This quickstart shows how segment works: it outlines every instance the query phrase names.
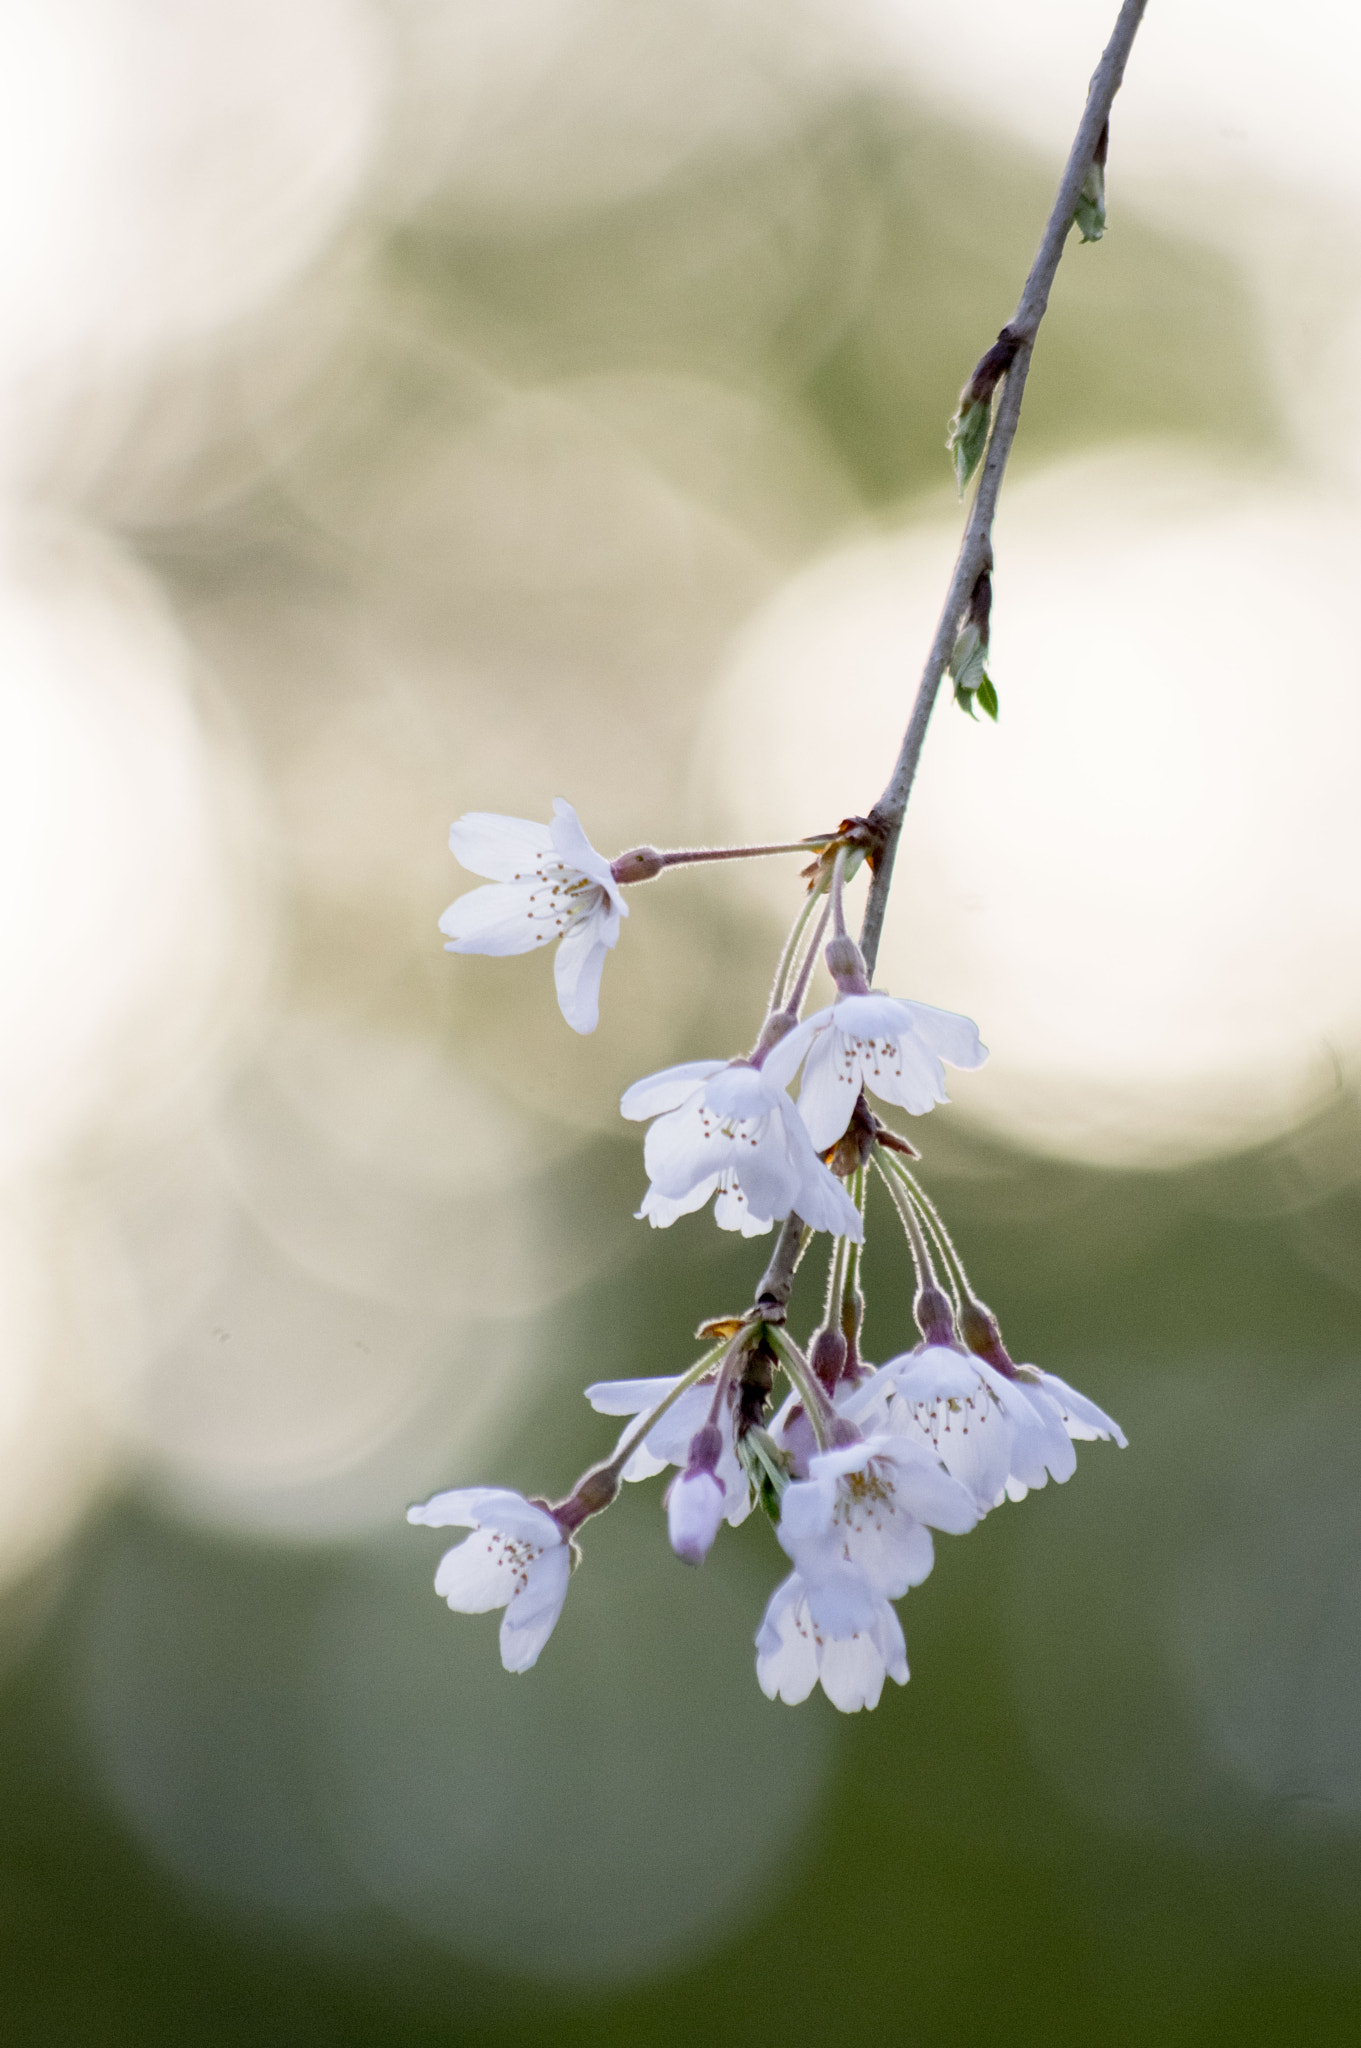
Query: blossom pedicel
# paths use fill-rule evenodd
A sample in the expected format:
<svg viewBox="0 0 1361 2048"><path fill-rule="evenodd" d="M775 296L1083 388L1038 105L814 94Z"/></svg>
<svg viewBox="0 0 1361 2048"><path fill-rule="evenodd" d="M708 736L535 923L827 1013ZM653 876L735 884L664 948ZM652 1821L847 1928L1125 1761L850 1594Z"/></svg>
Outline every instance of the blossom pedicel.
<svg viewBox="0 0 1361 2048"><path fill-rule="evenodd" d="M556 1505L497 1488L454 1489L409 1512L411 1522L472 1531L439 1561L435 1590L462 1613L504 1607L500 1653L508 1671L534 1665L561 1613L583 1523L612 1504L622 1485L673 1472L664 1494L669 1542L680 1559L699 1566L723 1530L762 1507L793 1569L773 1591L756 1633L758 1681L770 1697L797 1703L819 1685L843 1712L877 1705L885 1680L908 1681L904 1635L894 1605L933 1571L936 1532L963 1536L997 1506L1074 1472L1076 1440L1126 1440L1103 1410L1050 1373L1011 1361L994 1314L978 1299L939 1212L909 1168L917 1149L877 1116L870 1096L918 1118L946 1100L942 1062L968 1072L988 1056L969 1018L870 988L863 955L844 927L845 878L876 843L867 819L790 847L632 851L609 863L590 846L571 807L558 799L550 827L475 812L457 821L450 842L464 864L492 881L454 903L441 920L453 951L521 952L558 937L557 988L565 1019L580 1032L595 1028L601 965L627 911L621 890L691 861L797 850L813 853L806 897L781 958L764 1027L748 1053L673 1066L632 1085L621 1099L624 1117L650 1123L642 1152L650 1182L638 1216L664 1227L714 1201L714 1221L747 1237L784 1227L748 1310L701 1324L703 1351L679 1374L592 1383L585 1394L599 1414L627 1419L614 1451ZM861 1357L863 1243L871 1178L890 1195L915 1270L917 1342L878 1368ZM830 1239L821 1320L804 1346L790 1334L787 1315L799 1256L818 1232ZM836 987L835 1001L804 1019L803 1006L820 956ZM772 1414L779 1379L788 1395ZM798 1102L787 1092L802 1069Z"/></svg>

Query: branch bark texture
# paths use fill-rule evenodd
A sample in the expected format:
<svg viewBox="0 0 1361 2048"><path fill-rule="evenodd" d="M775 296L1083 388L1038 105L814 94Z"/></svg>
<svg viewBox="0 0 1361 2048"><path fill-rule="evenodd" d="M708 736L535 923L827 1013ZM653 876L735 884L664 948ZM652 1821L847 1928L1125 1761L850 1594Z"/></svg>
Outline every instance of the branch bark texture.
<svg viewBox="0 0 1361 2048"><path fill-rule="evenodd" d="M1087 100L1045 230L1018 304L998 341L1015 349L1006 370L959 555L893 772L868 818L881 836L859 942L870 975L875 966L903 819L931 714L972 593L980 573L992 565L991 532L1000 488L1017 427L1032 351L1085 180L1096 155L1147 0L1123 0L1111 37L1091 80Z"/></svg>

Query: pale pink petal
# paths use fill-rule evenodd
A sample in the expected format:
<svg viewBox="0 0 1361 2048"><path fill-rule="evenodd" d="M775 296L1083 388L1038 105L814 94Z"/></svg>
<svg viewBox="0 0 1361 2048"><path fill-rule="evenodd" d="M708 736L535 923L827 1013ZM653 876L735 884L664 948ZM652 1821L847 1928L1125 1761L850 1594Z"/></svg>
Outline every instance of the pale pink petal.
<svg viewBox="0 0 1361 2048"><path fill-rule="evenodd" d="M705 1205L722 1178L716 1174L700 1180L684 1197L672 1198L664 1196L654 1187L650 1186L636 1215L638 1219L646 1218L653 1228L667 1228L681 1215L692 1213Z"/></svg>
<svg viewBox="0 0 1361 2048"><path fill-rule="evenodd" d="M545 860L555 859L551 830L547 825L499 814L475 812L462 815L451 827L449 842L452 851L466 870L498 882L508 882L535 874Z"/></svg>
<svg viewBox="0 0 1361 2048"><path fill-rule="evenodd" d="M859 1059L844 1034L834 1026L820 1033L808 1050L797 1107L815 1151L824 1152L842 1136L850 1121L861 1086Z"/></svg>
<svg viewBox="0 0 1361 2048"><path fill-rule="evenodd" d="M544 1552L530 1567L524 1583L509 1604L500 1632L500 1648L504 1668L511 1672L524 1672L534 1665L560 1615L570 1577L571 1561L567 1546L561 1543L556 1548Z"/></svg>
<svg viewBox="0 0 1361 2048"><path fill-rule="evenodd" d="M574 868L603 887L614 904L617 914L628 915L628 908L613 878L610 862L593 847L584 832L574 809L565 799L557 798L554 804L554 816L550 829L552 844L563 864Z"/></svg>
<svg viewBox="0 0 1361 2048"><path fill-rule="evenodd" d="M554 965L556 991L561 1013L572 1028L583 1036L592 1033L598 1024L600 982L607 952L617 937L617 917L611 927L598 911L591 911L577 919L566 931L559 946Z"/></svg>
<svg viewBox="0 0 1361 2048"><path fill-rule="evenodd" d="M661 1071L632 1084L621 1099L621 1114L632 1120L643 1120L680 1108L696 1095L705 1081L724 1067L724 1061L711 1060L684 1063Z"/></svg>
<svg viewBox="0 0 1361 2048"><path fill-rule="evenodd" d="M440 917L439 929L447 935L446 951L504 957L529 951L557 936L557 925L536 915L533 902L534 883L491 884L472 890L451 904Z"/></svg>

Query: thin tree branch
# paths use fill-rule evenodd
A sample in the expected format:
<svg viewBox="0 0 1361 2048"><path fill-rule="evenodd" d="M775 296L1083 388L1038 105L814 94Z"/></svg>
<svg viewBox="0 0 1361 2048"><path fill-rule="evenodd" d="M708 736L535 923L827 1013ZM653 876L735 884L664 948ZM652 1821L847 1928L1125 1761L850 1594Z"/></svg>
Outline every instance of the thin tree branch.
<svg viewBox="0 0 1361 2048"><path fill-rule="evenodd" d="M891 884L898 840L929 720L974 587L981 572L992 567L991 530L1001 483L1017 427L1032 351L1086 176L1096 156L1147 0L1123 0L1111 38L1093 75L1083 113L1041 242L1015 312L998 337L1007 365L976 492L947 595L892 776L868 817L880 840L859 941L868 973L873 973Z"/></svg>

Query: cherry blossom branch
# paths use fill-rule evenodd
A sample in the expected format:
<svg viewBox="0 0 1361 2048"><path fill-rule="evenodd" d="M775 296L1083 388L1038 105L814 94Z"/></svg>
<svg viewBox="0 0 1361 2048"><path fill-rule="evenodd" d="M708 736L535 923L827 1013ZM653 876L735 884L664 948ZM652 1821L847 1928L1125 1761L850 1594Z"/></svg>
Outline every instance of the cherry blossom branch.
<svg viewBox="0 0 1361 2048"><path fill-rule="evenodd" d="M1110 112L1147 0L1123 0L1111 38L1091 79L1087 100L1045 231L1015 312L975 371L965 396L988 400L1000 380L1002 386L976 493L940 619L926 662L895 767L886 788L867 816L878 843L860 938L867 971L873 973L891 884L898 841L932 709L975 590L992 566L991 531L1000 488L1017 427L1034 342L1088 174L1100 156Z"/></svg>

